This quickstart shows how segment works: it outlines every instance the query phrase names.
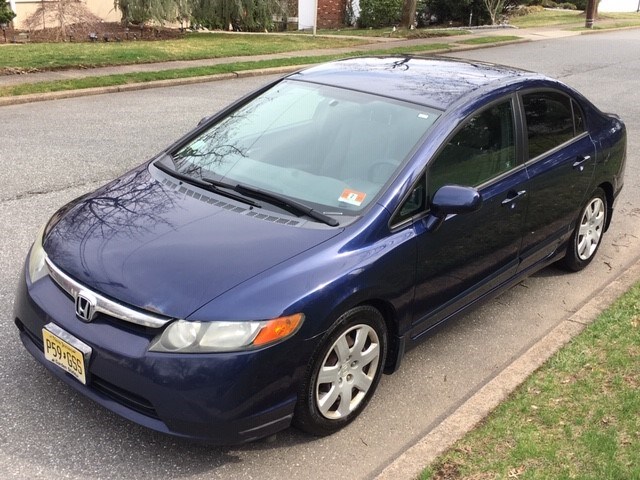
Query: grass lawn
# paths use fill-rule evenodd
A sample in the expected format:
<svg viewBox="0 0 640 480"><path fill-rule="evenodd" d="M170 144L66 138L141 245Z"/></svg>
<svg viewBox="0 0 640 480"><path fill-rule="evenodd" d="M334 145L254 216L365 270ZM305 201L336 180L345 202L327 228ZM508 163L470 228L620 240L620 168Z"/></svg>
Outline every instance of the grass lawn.
<svg viewBox="0 0 640 480"><path fill-rule="evenodd" d="M596 30L602 30L619 28L640 26L640 13L630 14L622 14L608 13L599 15L595 22L593 29ZM584 26L578 28L580 29L585 29Z"/></svg>
<svg viewBox="0 0 640 480"><path fill-rule="evenodd" d="M489 36L477 37L464 40L458 40L455 42L459 44L472 45L480 45L492 43L496 43L508 41L512 41L520 39L521 37L510 35L497 35L493 36Z"/></svg>
<svg viewBox="0 0 640 480"><path fill-rule="evenodd" d="M13 45L2 46L0 58L0 70L8 68L22 70L47 70L67 68L76 68L183 60L237 56L246 56L302 50L348 47L368 42L364 39L317 37L298 35L232 35L211 33L213 34L189 34L181 39L147 42L143 41L115 43L52 43Z"/></svg>
<svg viewBox="0 0 640 480"><path fill-rule="evenodd" d="M345 36L368 37L410 38L431 38L467 35L471 33L469 30L461 29L450 30L446 29L423 28L417 29L409 29L402 27L398 28L394 31L391 26L382 28L375 28L363 29L353 28L331 29L323 29L318 31L318 35L336 35Z"/></svg>
<svg viewBox="0 0 640 480"><path fill-rule="evenodd" d="M637 284L568 345L554 356L486 419L483 424L470 433L422 473L420 479L473 479L477 480L500 479L640 479L640 284Z"/></svg>
<svg viewBox="0 0 640 480"><path fill-rule="evenodd" d="M324 55L257 61L236 62L213 66L137 73L87 77L88 78L21 84L17 86L0 87L0 97L13 96L100 87L104 87L171 79L195 77L257 69L285 66L291 66L317 63L349 57L367 55L390 54L418 54L431 52L435 50L444 50L451 47L449 44L435 43L406 48L392 48L361 52L355 52L339 55Z"/></svg>
<svg viewBox="0 0 640 480"><path fill-rule="evenodd" d="M553 26L561 26L569 28L584 28L585 20L585 15L583 11L567 10L544 10L544 11L520 17L513 17L508 20L510 24L521 28ZM597 16L594 28L618 28L622 26L629 26L640 25L640 13L602 13Z"/></svg>

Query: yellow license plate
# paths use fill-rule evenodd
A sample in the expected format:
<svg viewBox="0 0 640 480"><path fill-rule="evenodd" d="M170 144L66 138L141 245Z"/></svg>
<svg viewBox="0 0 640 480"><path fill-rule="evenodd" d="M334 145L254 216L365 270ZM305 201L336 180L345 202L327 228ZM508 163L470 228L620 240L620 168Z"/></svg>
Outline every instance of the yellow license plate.
<svg viewBox="0 0 640 480"><path fill-rule="evenodd" d="M45 358L73 376L85 385L87 380L86 369L91 352L91 347L90 347L60 328L56 324L49 323L42 329Z"/></svg>

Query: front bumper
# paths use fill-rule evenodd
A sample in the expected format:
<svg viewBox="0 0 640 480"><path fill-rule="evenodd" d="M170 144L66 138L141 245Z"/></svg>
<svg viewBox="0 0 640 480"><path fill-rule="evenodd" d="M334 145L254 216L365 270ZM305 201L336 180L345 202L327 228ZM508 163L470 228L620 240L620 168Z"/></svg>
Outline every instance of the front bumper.
<svg viewBox="0 0 640 480"><path fill-rule="evenodd" d="M147 351L149 342L159 332L148 328L125 325L101 315L89 324L76 318L73 301L48 276L30 285L23 270L16 295L14 317L22 341L29 352L58 378L106 408L138 424L165 433L220 444L237 444L270 435L289 426L297 399L297 391L310 354L311 343L292 339L265 349L245 352L206 354L167 354ZM91 347L92 352L88 365L86 386L44 358L41 329L50 321Z"/></svg>

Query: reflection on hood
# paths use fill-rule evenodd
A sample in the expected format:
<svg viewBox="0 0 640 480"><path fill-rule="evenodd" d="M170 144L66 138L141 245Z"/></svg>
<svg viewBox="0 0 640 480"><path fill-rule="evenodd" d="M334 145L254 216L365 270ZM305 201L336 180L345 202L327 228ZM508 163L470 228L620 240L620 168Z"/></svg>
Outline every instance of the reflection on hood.
<svg viewBox="0 0 640 480"><path fill-rule="evenodd" d="M124 303L173 317L184 318L204 304L240 283L336 235L340 230L304 228L291 225L290 217L280 218L267 212L246 206L178 182L153 180L145 165L125 175L106 186L68 205L55 215L44 245L49 258L61 269L89 288Z"/></svg>

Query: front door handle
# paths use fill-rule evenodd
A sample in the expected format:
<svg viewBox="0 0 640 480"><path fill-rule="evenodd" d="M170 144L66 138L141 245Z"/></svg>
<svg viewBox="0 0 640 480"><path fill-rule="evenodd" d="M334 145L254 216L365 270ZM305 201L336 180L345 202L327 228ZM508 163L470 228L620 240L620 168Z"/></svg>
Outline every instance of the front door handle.
<svg viewBox="0 0 640 480"><path fill-rule="evenodd" d="M579 169L579 171L583 171L584 169L584 164L591 159L591 155L586 155L582 156L579 156L576 161L571 166L575 169Z"/></svg>
<svg viewBox="0 0 640 480"><path fill-rule="evenodd" d="M507 198L505 199L501 202L503 206L508 206L510 205L512 209L516 206L513 202L517 199L522 197L527 194L526 193L526 189L521 191L510 191L508 194Z"/></svg>

